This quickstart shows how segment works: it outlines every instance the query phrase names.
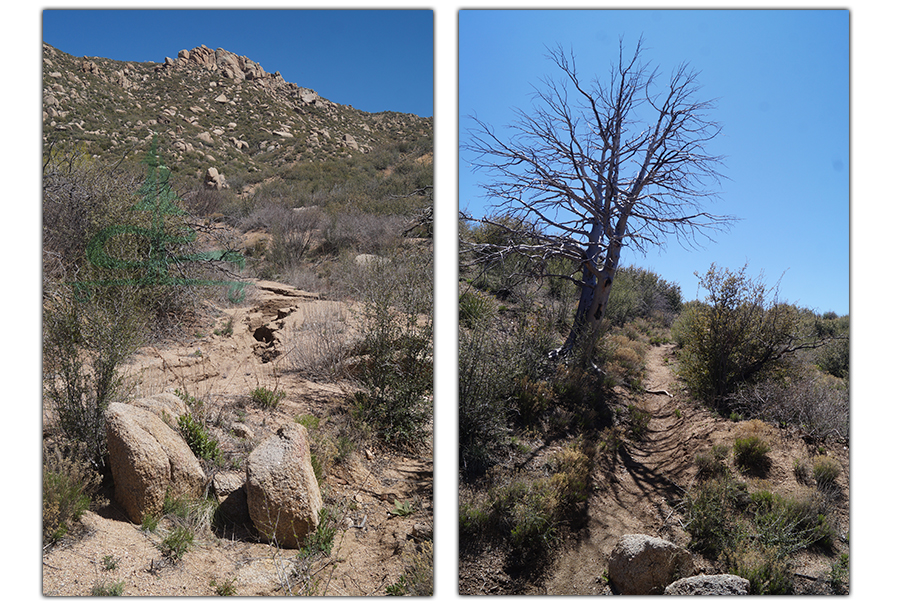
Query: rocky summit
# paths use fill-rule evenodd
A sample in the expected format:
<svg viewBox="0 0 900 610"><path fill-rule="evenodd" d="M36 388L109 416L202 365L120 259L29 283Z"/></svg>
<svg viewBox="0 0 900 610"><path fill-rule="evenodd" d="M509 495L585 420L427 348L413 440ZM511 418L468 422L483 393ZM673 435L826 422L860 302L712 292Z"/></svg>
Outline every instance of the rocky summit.
<svg viewBox="0 0 900 610"><path fill-rule="evenodd" d="M313 90L285 80L278 71L270 72L253 60L220 48L214 49L202 45L153 62L120 61L97 57L75 57L44 43L43 48L43 139L46 146L61 140L75 140L97 159L117 162L123 159L142 160L153 135L158 136L160 149L175 177L202 180L211 166L228 182L250 189L274 173L296 164L367 154L384 146L432 136L433 119L395 112L370 113L332 102Z"/></svg>

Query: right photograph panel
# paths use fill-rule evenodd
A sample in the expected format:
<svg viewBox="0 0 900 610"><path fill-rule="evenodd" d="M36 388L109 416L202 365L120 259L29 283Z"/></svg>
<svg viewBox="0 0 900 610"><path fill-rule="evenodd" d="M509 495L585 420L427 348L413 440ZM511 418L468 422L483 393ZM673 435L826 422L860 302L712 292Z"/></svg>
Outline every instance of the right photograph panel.
<svg viewBox="0 0 900 610"><path fill-rule="evenodd" d="M850 73L849 10L463 10L459 12L459 595L848 595L850 590Z"/></svg>

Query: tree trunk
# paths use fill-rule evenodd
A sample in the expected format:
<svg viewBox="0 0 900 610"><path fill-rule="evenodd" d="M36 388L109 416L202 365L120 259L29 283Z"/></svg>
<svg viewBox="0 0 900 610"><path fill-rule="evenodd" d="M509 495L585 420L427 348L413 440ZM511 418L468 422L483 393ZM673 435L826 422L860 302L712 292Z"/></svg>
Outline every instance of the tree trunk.
<svg viewBox="0 0 900 610"><path fill-rule="evenodd" d="M590 363L602 320L606 313L608 302L618 265L622 245L620 239L615 239L606 251L606 257L602 266L598 268L597 258L600 252L599 239L594 238L594 233L599 233L599 224L595 224L592 233L592 244L588 249L582 268L582 288L572 327L564 345L552 353L552 357L567 357L577 348L579 359L584 366Z"/></svg>

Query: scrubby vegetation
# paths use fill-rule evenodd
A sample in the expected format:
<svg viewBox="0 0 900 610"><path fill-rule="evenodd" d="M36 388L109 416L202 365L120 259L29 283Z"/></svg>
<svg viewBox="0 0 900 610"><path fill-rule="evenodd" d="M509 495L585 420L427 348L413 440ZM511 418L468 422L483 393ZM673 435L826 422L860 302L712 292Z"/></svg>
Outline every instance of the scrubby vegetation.
<svg viewBox="0 0 900 610"><path fill-rule="evenodd" d="M521 592L543 581L554 553L569 539L582 539L589 497L605 494L603 480L627 465L633 448L647 443L650 415L640 407L646 394L646 354L655 346L667 345L679 387L652 389L679 392L675 420L683 418L682 405L696 405L738 430L734 437L690 456L696 475L673 504L694 550L724 570L747 577L755 594L795 593L795 561L800 552L830 553L839 537L834 490L842 469L830 456L795 464L795 474L802 487L798 493L775 492L766 483L780 431L796 430L821 448L827 442L849 442L849 317L816 313L782 303L762 278L750 280L745 269L735 272L713 266L700 280L709 297L701 301L682 302L680 288L646 269L626 267L618 271L592 361L547 357L565 340L576 295L573 286L561 280L562 261L533 261L512 253L492 263L464 252L460 262L459 309L459 393L460 545L464 573L490 554L504 557L505 593ZM462 224L465 242L490 242L491 227ZM841 578L841 563L831 570ZM842 590L840 582L828 592Z"/></svg>
<svg viewBox="0 0 900 610"><path fill-rule="evenodd" d="M239 164L231 153L225 156L230 190L211 190L199 183L204 161L174 149L168 132L133 147L142 151L112 159L97 138L75 139L65 129L47 130L43 162L43 386L45 429L43 536L48 548L73 532L84 511L101 506L112 494L106 447L105 412L110 403L131 398L140 380L124 374L140 348L154 349L206 334L229 339L235 332L236 319L215 322L222 309L241 303L254 279L272 279L325 295L342 306L321 320L323 308L286 332L278 374L331 383L339 406L330 419L303 416L309 430L313 465L324 491L327 512L306 553L285 582L286 592L315 592L316 578L294 586L330 560L336 528L344 525L338 497L329 495L325 477L364 445L380 445L386 452L431 453L433 351L432 180L430 120L386 114L375 118L355 111L360 122L378 123L364 151L320 150L318 158L286 163L284 151L254 150L252 163ZM278 385L278 376L236 394L198 393L188 380L181 380L178 392L191 412L168 425L178 430L201 462L208 477L223 469L241 469L256 441L231 437L226 426L243 417L247 408L276 412L293 397ZM172 499L162 515L148 515L144 525L166 560L179 560L203 539L223 534L232 525L220 521L216 500ZM411 560L402 594L422 594L430 558L418 557ZM219 595L234 595L234 581L222 577L212 586ZM359 266L358 255L371 255L372 265Z"/></svg>

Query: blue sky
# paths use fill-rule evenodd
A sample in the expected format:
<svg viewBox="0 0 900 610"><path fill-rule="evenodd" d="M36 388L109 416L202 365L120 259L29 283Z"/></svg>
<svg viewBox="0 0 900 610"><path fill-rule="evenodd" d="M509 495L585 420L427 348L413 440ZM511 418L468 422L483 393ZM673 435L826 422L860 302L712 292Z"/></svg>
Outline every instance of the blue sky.
<svg viewBox="0 0 900 610"><path fill-rule="evenodd" d="M751 278L762 273L769 286L781 280L779 298L821 312L850 313L850 93L849 12L817 10L781 11L690 10L462 11L459 15L459 129L462 142L473 125L470 114L499 129L513 121L512 108L532 109L532 93L543 77L563 75L546 57L546 47L560 45L573 51L581 78L608 75L610 64L617 56L620 36L630 50L639 37L644 37L644 59L659 66L662 78L683 60L700 72L701 96L719 100L711 118L721 124L724 131L710 150L727 158L721 170L727 179L717 189L721 195L708 206L710 212L735 216L742 220L698 250L687 251L674 241L661 253L653 249L645 258L632 251L624 253L622 263L640 265L681 286L684 300L701 297L694 272L704 273L712 263L735 270L745 265ZM480 216L486 203L477 184L485 178L472 172L461 152L459 194L461 206Z"/></svg>
<svg viewBox="0 0 900 610"><path fill-rule="evenodd" d="M312 89L328 100L369 112L394 111L432 117L434 104L433 69L433 12L425 10L44 10L43 15L43 41L73 56L97 56L118 60L163 62L166 56L174 58L180 50L205 45L211 48L222 48L257 62L269 73L279 72L289 82Z"/></svg>

